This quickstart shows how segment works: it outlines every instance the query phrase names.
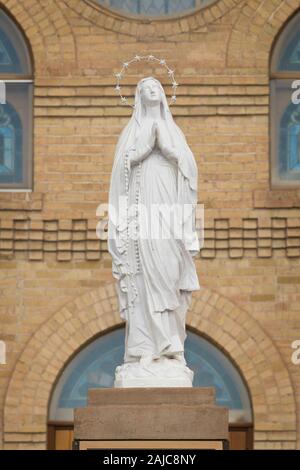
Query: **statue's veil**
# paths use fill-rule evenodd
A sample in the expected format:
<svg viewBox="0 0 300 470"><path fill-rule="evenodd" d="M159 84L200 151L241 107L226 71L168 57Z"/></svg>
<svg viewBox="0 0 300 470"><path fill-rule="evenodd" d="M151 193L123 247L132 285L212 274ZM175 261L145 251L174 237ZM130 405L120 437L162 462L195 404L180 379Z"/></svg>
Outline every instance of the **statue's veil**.
<svg viewBox="0 0 300 470"><path fill-rule="evenodd" d="M178 204L192 204L195 209L197 202L197 166L193 154L188 145L184 135L173 119L164 90L160 82L156 79L152 77L148 77L139 81L136 88L135 97L135 104L133 113L128 123L123 130L120 136L116 147L109 194L109 212L108 235L108 248L113 258L113 271L118 279L120 272L116 272L117 265L124 265L124 244L121 239L121 234L126 228L126 220L124 220L124 212L120 211L121 199L123 195L123 202L126 195L125 176L125 156L135 145L135 141L141 127L144 115L144 111L141 96L141 85L146 81L151 79L159 85L161 92L161 113L162 117L165 121L166 127L172 144L180 155L178 165Z"/></svg>

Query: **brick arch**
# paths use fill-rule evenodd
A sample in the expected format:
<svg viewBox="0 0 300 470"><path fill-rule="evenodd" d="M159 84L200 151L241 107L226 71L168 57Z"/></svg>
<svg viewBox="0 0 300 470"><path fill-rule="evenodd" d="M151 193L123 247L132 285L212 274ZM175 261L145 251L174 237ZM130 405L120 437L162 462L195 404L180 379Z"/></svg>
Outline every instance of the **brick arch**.
<svg viewBox="0 0 300 470"><path fill-rule="evenodd" d="M291 5L292 3L283 2L280 0L265 0L264 2L257 1L250 4L245 1L233 25L228 44L226 58L226 66L229 67L260 68L264 69L268 68L270 51L275 38L285 23L299 8Z"/></svg>
<svg viewBox="0 0 300 470"><path fill-rule="evenodd" d="M26 5L14 0L7 0L4 2L0 0L0 7L7 11L21 28L31 48L35 70L42 74L46 74L50 71L55 72L59 75L64 73L61 63L67 68L70 62L75 62L76 56L76 49L73 31L66 18L60 0L53 0L50 2L41 2L37 0L27 0Z"/></svg>
<svg viewBox="0 0 300 470"><path fill-rule="evenodd" d="M98 334L120 324L116 289L114 284L107 284L100 288L89 292L68 303L40 327L29 341L20 356L14 368L6 395L4 413L4 448L46 448L46 427L48 411L48 404L54 384L67 363L79 349ZM251 316L224 297L204 287L200 292L195 293L186 324L209 338L230 356L241 372L245 379L252 398L256 432L256 446L265 447L274 441L285 441L287 446L294 447L296 438L295 403L290 377L283 361L271 340L255 320ZM281 411L280 418L277 413L279 407Z"/></svg>
<svg viewBox="0 0 300 470"><path fill-rule="evenodd" d="M195 31L202 29L218 20L238 4L241 0L220 0L212 4L188 14L180 15L179 17L155 19L141 18L131 17L124 14L112 11L108 8L98 5L91 0L63 0L65 4L79 15L87 20L95 26L114 32L137 37L162 37Z"/></svg>

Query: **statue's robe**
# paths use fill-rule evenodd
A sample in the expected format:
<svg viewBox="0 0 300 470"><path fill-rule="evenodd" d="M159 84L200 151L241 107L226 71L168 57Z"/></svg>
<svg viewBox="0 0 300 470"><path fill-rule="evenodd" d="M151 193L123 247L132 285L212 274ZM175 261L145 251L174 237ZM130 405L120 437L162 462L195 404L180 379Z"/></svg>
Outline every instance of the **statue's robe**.
<svg viewBox="0 0 300 470"><path fill-rule="evenodd" d="M139 232L137 242L130 240L128 254L138 293L138 297L135 302L134 307L126 310L127 329L126 334L126 353L125 360L130 361L142 356L151 355L155 357L183 353L185 336L185 315L190 302L191 292L199 289L198 279L192 255L186 248L182 240L180 226L181 222L180 211L176 214L176 209L183 206L178 199L178 165L166 158L156 146L150 154L143 161L139 170L137 166L132 168L130 179L129 206L133 208L130 221L133 226L136 215L134 208L137 199L140 203L138 216Z"/></svg>

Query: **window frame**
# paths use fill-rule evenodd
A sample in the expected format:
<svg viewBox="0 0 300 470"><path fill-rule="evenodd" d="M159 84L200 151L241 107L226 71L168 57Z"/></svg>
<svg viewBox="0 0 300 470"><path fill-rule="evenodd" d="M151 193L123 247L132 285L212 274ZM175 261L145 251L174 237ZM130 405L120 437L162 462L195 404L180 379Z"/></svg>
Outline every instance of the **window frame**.
<svg viewBox="0 0 300 470"><path fill-rule="evenodd" d="M269 160L270 170L269 172L270 188L275 190L298 189L300 188L300 178L292 180L280 178L280 173L278 169L280 163L279 154L279 147L278 143L279 133L279 119L282 119L283 113L278 117L276 113L276 92L278 89L276 86L276 81L280 80L282 84L284 81L286 84L300 79L300 71L289 70L279 70L279 60L284 49L288 44L290 32L300 19L300 10L298 10L283 26L278 34L271 50L269 64L269 133L270 153ZM294 90L290 87L291 96Z"/></svg>
<svg viewBox="0 0 300 470"><path fill-rule="evenodd" d="M28 109L28 113L30 113L31 118L28 124L29 128L28 134L26 137L28 140L28 155L25 155L26 161L26 165L29 165L28 178L20 183L0 183L0 193L4 193L9 192L13 193L22 192L33 192L34 188L33 187L34 181L33 177L34 171L33 162L34 164L34 142L33 144L34 136L34 63L32 51L29 42L24 33L21 27L18 23L2 5L0 7L0 12L7 16L12 24L12 27L16 28L26 50L27 58L29 62L28 73L0 73L0 82L7 84L25 84L32 85L31 90L27 91L30 93L29 99L30 109Z"/></svg>

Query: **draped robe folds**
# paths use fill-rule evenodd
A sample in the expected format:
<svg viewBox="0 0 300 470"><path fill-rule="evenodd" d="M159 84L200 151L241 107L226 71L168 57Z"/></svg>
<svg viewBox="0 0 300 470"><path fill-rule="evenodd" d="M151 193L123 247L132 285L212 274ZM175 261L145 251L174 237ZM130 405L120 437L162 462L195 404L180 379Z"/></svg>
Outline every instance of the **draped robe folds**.
<svg viewBox="0 0 300 470"><path fill-rule="evenodd" d="M162 98L161 109L163 122L169 138L178 155L178 161L172 161L165 156L156 144L154 148L147 150L147 146L140 143L138 137L143 117L140 88L138 84L135 99L135 109L131 119L121 135L117 146L111 180L109 203L108 245L113 261L113 275L118 281L117 286L119 298L120 315L126 322L125 362L133 362L148 356L155 358L177 354L183 354L185 335L185 316L190 303L192 291L200 289L193 257L199 250L199 242L194 224L197 199L197 168L193 155L186 142L184 136L173 120L162 88ZM138 235L136 240L128 236L133 224L138 224ZM147 157L139 164L134 165L135 156L147 152ZM139 211L135 211L138 203Z"/></svg>

